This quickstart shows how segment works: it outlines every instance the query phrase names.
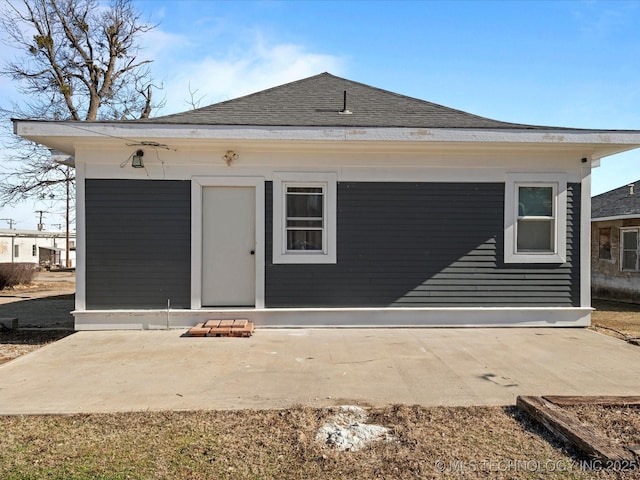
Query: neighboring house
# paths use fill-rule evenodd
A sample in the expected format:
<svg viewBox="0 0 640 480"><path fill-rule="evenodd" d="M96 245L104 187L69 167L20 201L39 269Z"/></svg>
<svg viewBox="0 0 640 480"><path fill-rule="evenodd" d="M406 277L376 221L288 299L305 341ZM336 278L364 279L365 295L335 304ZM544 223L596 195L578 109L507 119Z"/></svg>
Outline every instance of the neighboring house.
<svg viewBox="0 0 640 480"><path fill-rule="evenodd" d="M31 230L0 229L0 263L25 262L39 264L44 267L64 267L66 263L66 233L58 232ZM75 231L70 236L70 254L71 266L75 268Z"/></svg>
<svg viewBox="0 0 640 480"><path fill-rule="evenodd" d="M590 178L592 165L602 157L640 147L639 131L589 130L515 124L489 119L325 74L187 112L145 120L96 122L13 120L16 134L75 157L77 172L77 287L75 319L77 329L186 327L210 318L250 318L260 325L321 326L452 326L475 325L585 326L590 323Z"/></svg>
<svg viewBox="0 0 640 480"><path fill-rule="evenodd" d="M591 248L592 290L595 298L640 303L640 180L591 198L592 199L592 244Z"/></svg>

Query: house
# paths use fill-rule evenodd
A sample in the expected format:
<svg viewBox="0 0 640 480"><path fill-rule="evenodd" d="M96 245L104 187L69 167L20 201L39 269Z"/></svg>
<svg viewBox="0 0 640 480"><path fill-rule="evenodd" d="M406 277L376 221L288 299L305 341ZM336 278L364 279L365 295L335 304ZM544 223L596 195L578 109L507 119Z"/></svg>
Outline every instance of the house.
<svg viewBox="0 0 640 480"><path fill-rule="evenodd" d="M309 78L187 112L143 120L94 122L13 120L16 134L74 157L77 171L77 288L75 317L77 329L188 327L208 318L249 318L261 326L582 326L590 324L590 171L602 157L640 147L639 131L588 130L518 124L493 120L323 73Z"/></svg>
<svg viewBox="0 0 640 480"><path fill-rule="evenodd" d="M38 230L24 230L0 229L0 263L24 262L29 263L36 263L44 267L66 267L66 232L61 232ZM75 268L75 234L73 231L70 235L70 266Z"/></svg>
<svg viewBox="0 0 640 480"><path fill-rule="evenodd" d="M640 180L591 198L592 199L591 259L592 277L592 291L595 298L640 303Z"/></svg>

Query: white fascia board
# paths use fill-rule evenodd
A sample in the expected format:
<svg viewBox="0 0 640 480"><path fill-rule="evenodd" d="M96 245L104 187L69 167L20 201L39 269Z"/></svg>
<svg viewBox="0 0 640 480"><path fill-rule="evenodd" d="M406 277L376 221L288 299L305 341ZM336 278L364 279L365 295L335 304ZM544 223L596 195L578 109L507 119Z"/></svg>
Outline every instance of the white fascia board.
<svg viewBox="0 0 640 480"><path fill-rule="evenodd" d="M170 125L166 124L77 122L44 122L24 120L14 122L15 134L36 141L41 141L48 138L65 139L72 142L101 139L113 142L138 142L147 139L163 139L167 141L220 140L296 141L351 142L406 142L433 143L437 142L542 144L565 145L606 145L617 151L619 147L625 150L640 147L640 131L557 130L457 129L344 127L217 126L203 125Z"/></svg>
<svg viewBox="0 0 640 480"><path fill-rule="evenodd" d="M592 223L597 222L608 221L621 220L632 219L636 219L640 220L640 212L635 214L620 215L614 216L604 217L592 218L591 221Z"/></svg>

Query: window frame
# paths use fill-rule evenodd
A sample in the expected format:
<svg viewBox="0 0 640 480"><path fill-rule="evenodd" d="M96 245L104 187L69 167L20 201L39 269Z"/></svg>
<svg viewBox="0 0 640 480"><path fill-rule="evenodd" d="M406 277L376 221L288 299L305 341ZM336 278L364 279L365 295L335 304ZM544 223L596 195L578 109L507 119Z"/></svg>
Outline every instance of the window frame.
<svg viewBox="0 0 640 480"><path fill-rule="evenodd" d="M605 227L597 227L598 243L598 260L602 261L613 262L614 258L612 247L612 236L613 230L611 226ZM608 253L608 256L603 256L604 252ZM603 238L606 238L606 242L603 242Z"/></svg>
<svg viewBox="0 0 640 480"><path fill-rule="evenodd" d="M308 253L320 253L325 254L327 250L327 192L328 188L326 183L318 183L284 182L282 186L284 191L284 202L285 206L284 219L283 251L287 254L291 254L298 255ZM289 199L289 195L295 196L312 195L320 195L322 200L322 215L319 217L296 217L289 215L288 209ZM288 236L291 231L321 231L321 249L289 249L289 245ZM288 223L291 221L312 221L321 223L320 227L304 226L293 226ZM318 189L322 190L319 193L291 192L289 188Z"/></svg>
<svg viewBox="0 0 640 480"><path fill-rule="evenodd" d="M273 257L271 261L275 264L337 264L337 237L336 233L337 193L337 177L336 173L318 172L274 172L273 177ZM287 187L297 187L312 188L323 187L323 219L322 250L287 250Z"/></svg>
<svg viewBox="0 0 640 480"><path fill-rule="evenodd" d="M620 236L619 241L620 241L619 264L619 268L621 272L640 272L640 227L620 227ZM637 236L636 249L636 269L624 269L623 267L624 251L625 253L624 242L624 232L635 231Z"/></svg>
<svg viewBox="0 0 640 480"><path fill-rule="evenodd" d="M566 262L566 248L567 228L566 224L567 208L567 189L566 174L544 173L515 173L506 175L505 190L504 236L504 263L553 263L560 264ZM553 221L552 242L552 247L550 251L518 251L517 246L518 220L523 218L519 215L519 187L552 187L553 200L552 217L543 217Z"/></svg>

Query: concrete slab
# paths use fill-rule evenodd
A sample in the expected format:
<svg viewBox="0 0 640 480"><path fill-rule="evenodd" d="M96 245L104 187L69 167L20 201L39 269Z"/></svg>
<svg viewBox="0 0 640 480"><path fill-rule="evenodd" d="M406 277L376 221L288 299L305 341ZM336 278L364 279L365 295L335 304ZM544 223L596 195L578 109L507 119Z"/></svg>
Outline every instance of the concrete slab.
<svg viewBox="0 0 640 480"><path fill-rule="evenodd" d="M321 406L349 403L380 405L397 403L429 405L513 405L517 395L640 395L640 348L585 329L510 328L470 329L259 329L252 338L184 338L181 331L131 331L79 332L56 343L0 366L0 414L74 413L159 410L282 408L297 404Z"/></svg>

